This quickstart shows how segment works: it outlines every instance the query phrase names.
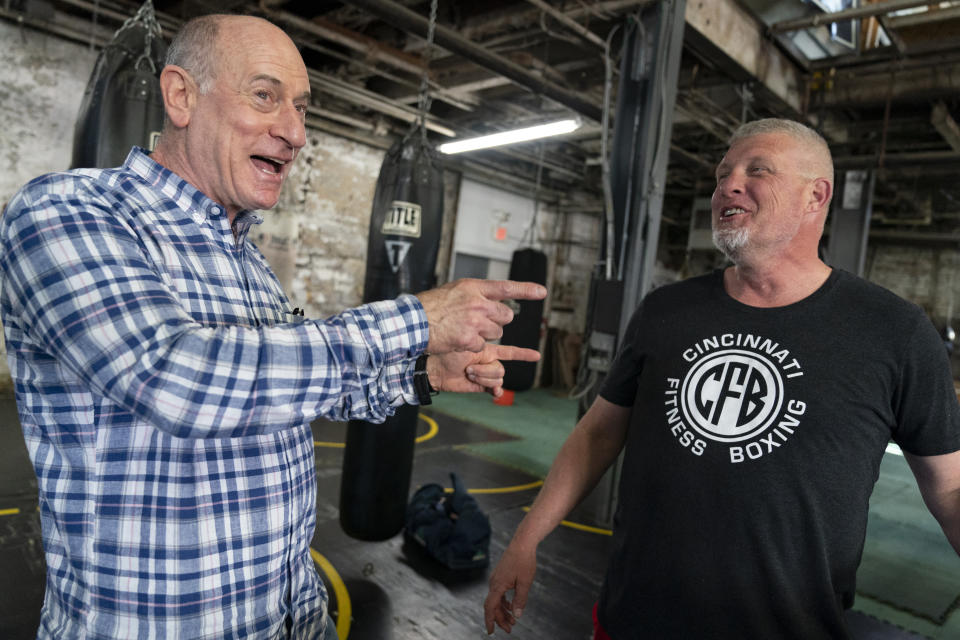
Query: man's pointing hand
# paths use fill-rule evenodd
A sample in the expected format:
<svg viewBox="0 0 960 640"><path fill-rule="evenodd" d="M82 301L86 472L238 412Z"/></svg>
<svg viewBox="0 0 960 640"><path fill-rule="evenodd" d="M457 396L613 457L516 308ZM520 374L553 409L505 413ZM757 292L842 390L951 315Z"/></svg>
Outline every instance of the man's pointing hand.
<svg viewBox="0 0 960 640"><path fill-rule="evenodd" d="M431 290L416 294L425 309L429 325L428 353L439 354L455 351L481 351L486 341L499 339L502 335L502 327L513 319L513 311L500 301L511 299L538 300L544 298L547 292L545 287L537 283L499 280L460 279Z"/></svg>

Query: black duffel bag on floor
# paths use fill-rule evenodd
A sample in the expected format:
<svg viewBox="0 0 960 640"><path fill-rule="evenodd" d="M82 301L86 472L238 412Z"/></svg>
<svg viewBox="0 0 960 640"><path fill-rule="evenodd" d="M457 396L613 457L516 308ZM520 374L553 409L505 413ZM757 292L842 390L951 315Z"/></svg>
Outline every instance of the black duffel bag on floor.
<svg viewBox="0 0 960 640"><path fill-rule="evenodd" d="M476 501L466 490L456 474L452 472L453 492L448 494L442 485L434 483L424 485L416 491L406 510L404 537L406 542L420 546L432 557L450 569L470 569L487 566L489 562L489 546L491 530L488 517L481 511Z"/></svg>

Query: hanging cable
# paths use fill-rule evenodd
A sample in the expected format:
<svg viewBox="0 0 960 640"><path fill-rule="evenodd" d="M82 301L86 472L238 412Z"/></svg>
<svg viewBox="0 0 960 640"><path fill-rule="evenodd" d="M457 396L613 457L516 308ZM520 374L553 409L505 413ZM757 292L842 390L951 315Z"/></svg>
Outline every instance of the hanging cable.
<svg viewBox="0 0 960 640"><path fill-rule="evenodd" d="M437 17L438 4L438 0L431 0L430 12L426 42L426 46L424 50L425 61L421 78L418 100L419 117L416 122L420 128L422 139L426 145L427 139L426 119L431 103L431 99L429 93L429 62L432 51Z"/></svg>
<svg viewBox="0 0 960 640"><path fill-rule="evenodd" d="M535 246L537 243L536 224L538 217L540 202L539 193L540 195L541 178L543 166L544 150L545 144L541 141L538 145L539 149L539 155L538 164L535 182L534 199L534 212L530 222L525 229L519 243L520 246L524 246L528 235L530 234L531 240L528 246Z"/></svg>

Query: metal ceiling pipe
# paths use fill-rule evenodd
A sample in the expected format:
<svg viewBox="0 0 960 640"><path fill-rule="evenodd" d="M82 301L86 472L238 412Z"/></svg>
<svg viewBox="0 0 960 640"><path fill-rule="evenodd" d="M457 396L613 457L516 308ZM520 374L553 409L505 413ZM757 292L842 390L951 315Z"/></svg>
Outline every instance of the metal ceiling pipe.
<svg viewBox="0 0 960 640"><path fill-rule="evenodd" d="M960 161L960 152L952 151L926 151L919 152L888 153L884 155L884 163L885 167L895 166L899 167L923 164L945 165L949 162L948 172L953 174L957 171L955 162ZM834 157L834 164L836 168L846 169L851 168L868 168L875 167L877 162L876 153L867 155L843 156ZM932 167L924 167L923 171L924 175L937 170Z"/></svg>
<svg viewBox="0 0 960 640"><path fill-rule="evenodd" d="M529 3L535 6L548 15L549 15L571 30L580 37L590 43L598 47L603 51L607 50L606 42L601 38L591 31L542 0L525 0Z"/></svg>
<svg viewBox="0 0 960 640"><path fill-rule="evenodd" d="M889 100L919 102L938 97L955 97L960 91L960 61L950 64L943 64L893 73L881 74L866 74L860 73L847 77L846 75L835 78L833 88L822 91L822 95L818 96L818 105L830 108L856 105L883 104Z"/></svg>
<svg viewBox="0 0 960 640"><path fill-rule="evenodd" d="M519 85L550 98L580 114L599 122L602 116L602 111L599 105L583 99L580 94L543 79L533 74L526 69L464 38L450 28L437 24L435 28L434 43L479 65L506 77ZM426 18L390 0L344 0L346 4L361 8L397 27L411 32L421 37L426 37L429 24Z"/></svg>
<svg viewBox="0 0 960 640"><path fill-rule="evenodd" d="M515 10L509 8L497 13L497 17L483 17L471 19L461 30L461 35L476 42L497 34L514 29L522 29L537 24L539 12L532 8L525 10ZM602 20L611 19L618 14L639 8L655 0L601 0L588 5L583 4L566 8L561 12L567 17L575 20L584 16L590 17L595 16ZM487 46L491 46L489 42L484 41Z"/></svg>
<svg viewBox="0 0 960 640"><path fill-rule="evenodd" d="M891 12L931 4L930 0L890 0L832 13L819 14L802 18L782 21L771 25L770 30L773 34L793 31L829 24L843 20L870 17L887 14Z"/></svg>
<svg viewBox="0 0 960 640"><path fill-rule="evenodd" d="M401 70L418 76L424 72L423 61L400 51L391 48L371 38L355 33L321 19L310 21L285 11L273 8L274 3L261 0L260 9L267 17L275 22L288 25L316 36L336 43L363 54Z"/></svg>
<svg viewBox="0 0 960 640"><path fill-rule="evenodd" d="M319 90L336 96L353 103L410 123L415 122L419 117L419 111L406 105L398 104L381 95L360 87L351 84L328 74L313 70L307 70L311 86L316 86ZM457 135L452 129L438 122L436 118L428 115L425 124L427 129L451 138Z"/></svg>
<svg viewBox="0 0 960 640"><path fill-rule="evenodd" d="M960 7L954 6L954 7L943 9L929 10L923 13L913 14L889 18L889 22L891 29L899 29L912 27L929 24L929 23L949 20L960 18Z"/></svg>

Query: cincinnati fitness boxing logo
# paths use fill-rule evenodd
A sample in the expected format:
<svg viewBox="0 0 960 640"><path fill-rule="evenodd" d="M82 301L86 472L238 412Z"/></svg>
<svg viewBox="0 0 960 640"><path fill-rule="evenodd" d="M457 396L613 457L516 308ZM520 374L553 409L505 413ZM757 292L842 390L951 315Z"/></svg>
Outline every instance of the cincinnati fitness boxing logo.
<svg viewBox="0 0 960 640"><path fill-rule="evenodd" d="M680 444L699 457L712 446L725 448L732 464L759 459L787 443L800 427L800 420L806 409L806 403L791 396L789 390L790 380L804 375L801 365L788 349L768 338L747 333L726 333L699 340L681 354L690 367L683 378L668 378L665 399L667 425Z"/></svg>

